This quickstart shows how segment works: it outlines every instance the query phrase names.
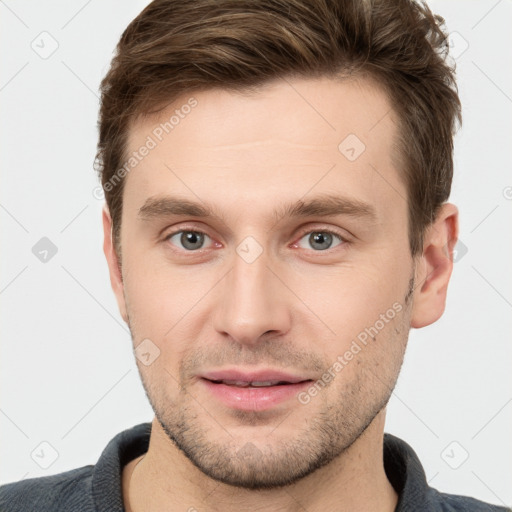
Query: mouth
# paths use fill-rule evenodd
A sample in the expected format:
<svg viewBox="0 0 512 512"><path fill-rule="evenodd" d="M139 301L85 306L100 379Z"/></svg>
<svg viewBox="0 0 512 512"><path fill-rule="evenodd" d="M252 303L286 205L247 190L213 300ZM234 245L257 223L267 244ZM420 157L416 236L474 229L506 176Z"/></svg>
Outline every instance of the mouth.
<svg viewBox="0 0 512 512"><path fill-rule="evenodd" d="M273 408L296 397L298 393L314 382L311 378L298 376L275 371L243 372L236 370L209 372L201 375L199 380L213 398L229 408L248 411L261 411Z"/></svg>
<svg viewBox="0 0 512 512"><path fill-rule="evenodd" d="M275 381L253 381L249 382L245 381L229 380L211 380L212 383L217 384L224 384L229 386L233 386L242 388L253 387L257 388L278 386L283 385L288 385L292 384L291 382L274 380Z"/></svg>

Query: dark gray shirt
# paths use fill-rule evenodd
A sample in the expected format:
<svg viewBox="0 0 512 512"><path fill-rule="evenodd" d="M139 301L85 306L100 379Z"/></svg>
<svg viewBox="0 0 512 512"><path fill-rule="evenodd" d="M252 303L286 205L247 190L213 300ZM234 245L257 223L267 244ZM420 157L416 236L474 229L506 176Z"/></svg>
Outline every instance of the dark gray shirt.
<svg viewBox="0 0 512 512"><path fill-rule="evenodd" d="M147 451L151 429L151 423L143 423L120 433L112 439L102 453L96 465L91 465L54 475L24 480L0 486L0 512L36 511L41 512L124 512L121 481L123 466ZM504 512L512 510L503 507L487 504L472 498L441 493L428 486L423 469L417 456L410 446L400 439L389 434L384 434L384 462L386 475L400 497L395 512L453 512L457 511Z"/></svg>

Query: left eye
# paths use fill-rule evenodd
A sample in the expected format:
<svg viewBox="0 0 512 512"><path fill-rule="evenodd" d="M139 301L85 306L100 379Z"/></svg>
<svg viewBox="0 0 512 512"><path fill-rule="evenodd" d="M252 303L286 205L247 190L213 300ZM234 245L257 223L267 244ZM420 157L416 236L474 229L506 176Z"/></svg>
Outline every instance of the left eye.
<svg viewBox="0 0 512 512"><path fill-rule="evenodd" d="M171 241L175 246L179 242L185 250L191 251L203 248L203 245L205 241L205 238L211 238L204 233L196 231L179 231L170 235L165 239Z"/></svg>
<svg viewBox="0 0 512 512"><path fill-rule="evenodd" d="M299 240L298 245L302 248L310 248L302 245L302 241L306 239L306 243L310 244L315 250L322 251L330 249L333 243L333 239L336 238L340 241L337 245L339 245L344 242L343 238L339 235L335 233L328 231L313 231L308 233Z"/></svg>

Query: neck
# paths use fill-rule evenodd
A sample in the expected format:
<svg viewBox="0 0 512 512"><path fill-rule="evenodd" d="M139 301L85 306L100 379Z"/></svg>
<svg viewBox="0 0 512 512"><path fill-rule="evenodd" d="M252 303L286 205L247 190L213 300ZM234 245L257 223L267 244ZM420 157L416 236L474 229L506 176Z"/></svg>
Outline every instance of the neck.
<svg viewBox="0 0 512 512"><path fill-rule="evenodd" d="M391 512L395 510L398 498L384 471L383 452L384 410L380 412L363 434L338 458L292 485L275 489L261 490L247 490L220 483L203 474L188 459L169 439L155 418L153 422L148 453L130 462L123 470L123 498L127 512L141 512L145 510L204 510L216 512L263 510L285 512L304 510L311 512L330 510Z"/></svg>
<svg viewBox="0 0 512 512"><path fill-rule="evenodd" d="M394 512L398 498L385 473L383 463L383 433L385 412L381 411L362 435L338 458L294 484L276 489L262 490L248 490L220 483L203 474L188 459L169 439L155 418L153 422L148 452L124 467L122 479L123 496L126 512L141 512L145 510L162 510L166 509L201 510L217 512L264 510L279 512L292 512L303 510L310 512L334 510L355 512L359 511Z"/></svg>

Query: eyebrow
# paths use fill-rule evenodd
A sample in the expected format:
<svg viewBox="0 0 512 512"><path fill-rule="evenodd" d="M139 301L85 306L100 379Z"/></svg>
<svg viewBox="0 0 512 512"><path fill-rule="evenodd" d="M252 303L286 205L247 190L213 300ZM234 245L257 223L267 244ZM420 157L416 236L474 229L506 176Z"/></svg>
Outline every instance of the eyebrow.
<svg viewBox="0 0 512 512"><path fill-rule="evenodd" d="M350 198L331 194L324 194L307 200L300 200L285 204L275 209L272 214L276 222L283 218L297 218L317 216L324 217L342 215L365 218L369 220L375 220L377 216L375 208L371 204ZM213 207L203 202L197 202L173 196L154 196L147 199L144 204L139 210L138 215L140 219L146 221L169 216L185 216L201 218L216 218L225 223L225 217Z"/></svg>

